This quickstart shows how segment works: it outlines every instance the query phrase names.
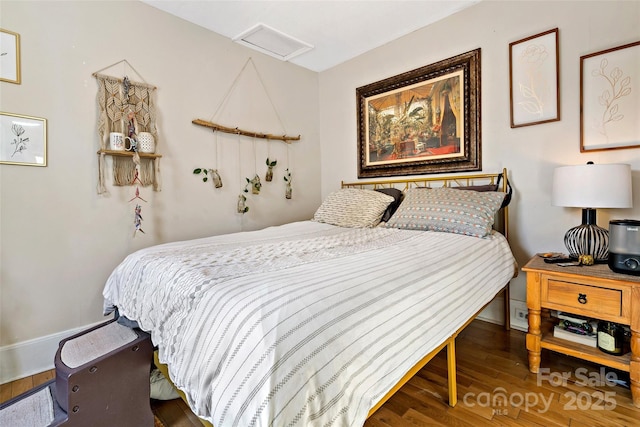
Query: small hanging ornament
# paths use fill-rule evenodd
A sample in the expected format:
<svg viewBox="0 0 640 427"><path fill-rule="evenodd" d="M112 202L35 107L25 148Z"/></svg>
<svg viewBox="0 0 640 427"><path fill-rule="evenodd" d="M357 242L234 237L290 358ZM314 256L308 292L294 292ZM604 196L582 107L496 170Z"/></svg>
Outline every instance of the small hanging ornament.
<svg viewBox="0 0 640 427"><path fill-rule="evenodd" d="M141 225L143 219L141 215L141 207L137 202L134 211L134 227L133 237L135 237L138 231L144 234L144 230L142 230ZM140 160L138 155L137 157L137 150L134 154L133 160L136 166L135 171L134 177L130 185L138 184L142 184L142 183L139 177ZM136 200L140 200L144 202L147 201L140 196L139 186L136 185L135 195L129 202Z"/></svg>
<svg viewBox="0 0 640 427"><path fill-rule="evenodd" d="M260 190L262 185L259 176L256 174L253 179L245 178L247 183L243 191L247 194L249 192L248 188L251 187L251 192L256 195L260 193Z"/></svg>
<svg viewBox="0 0 640 427"><path fill-rule="evenodd" d="M215 142L215 168L209 170L215 188L221 188L223 185L221 177L218 172L218 162L219 156L218 139L217 134L214 130Z"/></svg>
<svg viewBox="0 0 640 427"><path fill-rule="evenodd" d="M249 211L249 207L247 206L246 205L246 198L243 194L239 194L237 204L237 212L241 214L243 214Z"/></svg>
<svg viewBox="0 0 640 427"><path fill-rule="evenodd" d="M130 202L137 199L142 200L144 202L146 202L146 200L141 197L140 196L139 188L137 187L136 186L135 196L131 199L128 201Z"/></svg>
<svg viewBox="0 0 640 427"><path fill-rule="evenodd" d="M266 164L268 168L266 172L265 179L267 182L271 182L273 178L273 169L277 164L277 160L270 161L270 160L267 156L266 163Z"/></svg>
<svg viewBox="0 0 640 427"><path fill-rule="evenodd" d="M137 141L137 136L139 132L139 128L136 117L135 112L129 108L127 115L127 119L126 134L131 140Z"/></svg>
<svg viewBox="0 0 640 427"><path fill-rule="evenodd" d="M285 191L285 198L287 199L291 199L292 197L292 185L291 187L292 180L292 176L287 167L286 172L285 170L284 180L286 184Z"/></svg>
<svg viewBox="0 0 640 427"><path fill-rule="evenodd" d="M193 174L196 175L202 174L203 176L202 178L203 182L207 182L209 179L209 175L210 175L215 188L219 188L223 186L222 181L217 169L205 168L196 168L193 170Z"/></svg>
<svg viewBox="0 0 640 427"><path fill-rule="evenodd" d="M122 81L123 87L123 93L124 97L123 99L127 104L129 101L129 94L131 87L131 83L129 78L125 75Z"/></svg>
<svg viewBox="0 0 640 427"><path fill-rule="evenodd" d="M135 227L133 235L135 236L138 231L144 234L145 233L143 229L141 227L141 223L143 219L141 215L141 206L137 203L134 212L134 223Z"/></svg>
<svg viewBox="0 0 640 427"><path fill-rule="evenodd" d="M217 169L209 169L213 182L215 188L221 188L223 185L222 180L219 174Z"/></svg>

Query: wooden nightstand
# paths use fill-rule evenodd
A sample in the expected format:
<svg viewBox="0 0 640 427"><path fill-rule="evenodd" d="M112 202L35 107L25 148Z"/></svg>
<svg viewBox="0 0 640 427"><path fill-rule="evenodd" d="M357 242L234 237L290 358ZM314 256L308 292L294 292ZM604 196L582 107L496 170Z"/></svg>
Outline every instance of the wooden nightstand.
<svg viewBox="0 0 640 427"><path fill-rule="evenodd" d="M635 406L640 407L640 277L615 273L605 264L590 266L562 267L545 263L541 257L535 256L522 268L527 274L527 300L529 329L526 338L530 371L536 374L539 370L541 349L547 349L630 373L632 398ZM592 318L611 321L631 326L631 352L621 356L613 356L594 348L553 337L551 323L546 321L549 308ZM544 308L545 314L545 322L541 314Z"/></svg>

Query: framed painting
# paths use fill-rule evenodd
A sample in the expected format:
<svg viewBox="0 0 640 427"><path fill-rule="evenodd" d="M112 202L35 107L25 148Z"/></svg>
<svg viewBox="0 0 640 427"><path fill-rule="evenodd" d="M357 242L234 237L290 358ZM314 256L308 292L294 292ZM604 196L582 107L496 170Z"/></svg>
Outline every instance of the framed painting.
<svg viewBox="0 0 640 427"><path fill-rule="evenodd" d="M640 110L640 41L581 56L580 61L580 151L585 152L640 147L640 123L638 119Z"/></svg>
<svg viewBox="0 0 640 427"><path fill-rule="evenodd" d="M521 127L556 121L560 121L559 70L559 52L558 29L556 28L551 30L516 41L509 44L510 109L511 128Z"/></svg>
<svg viewBox="0 0 640 427"><path fill-rule="evenodd" d="M0 112L0 163L7 164L34 166L47 166L47 120L43 118Z"/></svg>
<svg viewBox="0 0 640 427"><path fill-rule="evenodd" d="M17 84L21 84L20 55L20 35L11 31L0 29L0 81L8 82Z"/></svg>
<svg viewBox="0 0 640 427"><path fill-rule="evenodd" d="M472 171L481 171L480 98L480 48L463 54L361 87L356 89L358 132L358 151L359 155L358 178Z"/></svg>

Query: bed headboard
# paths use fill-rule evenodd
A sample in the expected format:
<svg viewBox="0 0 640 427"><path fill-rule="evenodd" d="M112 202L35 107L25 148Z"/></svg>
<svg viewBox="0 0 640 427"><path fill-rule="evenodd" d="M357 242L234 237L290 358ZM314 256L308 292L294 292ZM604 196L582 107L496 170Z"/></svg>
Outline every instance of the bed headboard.
<svg viewBox="0 0 640 427"><path fill-rule="evenodd" d="M405 191L410 188L421 187L437 188L440 187L465 187L488 186L497 186L497 191L501 191L507 194L503 206L499 211L495 219L494 228L500 232L508 239L508 205L511 199L512 189L507 178L507 169L503 168L502 172L498 173L493 173L439 177L432 176L415 178L372 181L344 182L341 183L341 188L377 189L386 188L396 188Z"/></svg>

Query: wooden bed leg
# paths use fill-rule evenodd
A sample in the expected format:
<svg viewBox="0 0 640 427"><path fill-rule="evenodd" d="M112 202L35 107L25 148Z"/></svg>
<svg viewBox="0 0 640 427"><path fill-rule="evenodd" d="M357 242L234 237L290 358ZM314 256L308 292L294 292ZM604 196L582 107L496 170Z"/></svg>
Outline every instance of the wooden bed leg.
<svg viewBox="0 0 640 427"><path fill-rule="evenodd" d="M450 339L449 343L447 345L447 356L448 378L449 402L449 406L454 407L457 403L457 392L456 369L455 344L455 337Z"/></svg>

